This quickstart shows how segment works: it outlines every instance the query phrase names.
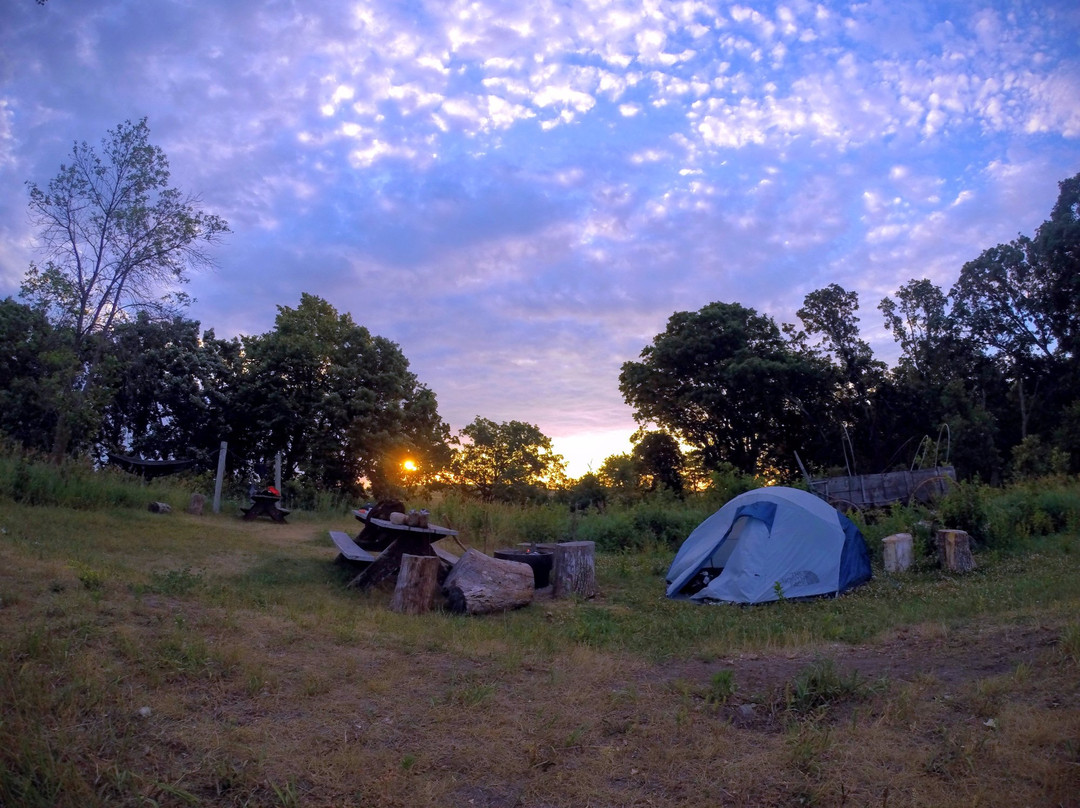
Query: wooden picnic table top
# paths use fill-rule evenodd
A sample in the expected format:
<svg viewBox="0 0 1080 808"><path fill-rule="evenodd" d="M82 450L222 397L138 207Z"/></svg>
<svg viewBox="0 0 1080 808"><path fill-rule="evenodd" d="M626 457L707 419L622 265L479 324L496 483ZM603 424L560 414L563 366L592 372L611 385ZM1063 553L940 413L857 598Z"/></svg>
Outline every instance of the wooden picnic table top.
<svg viewBox="0 0 1080 808"><path fill-rule="evenodd" d="M457 536L459 531L437 525L430 524L426 528L395 524L387 520L361 515L360 510L354 510L353 512L357 519L367 524L372 524L381 529L408 532L437 534L441 536Z"/></svg>

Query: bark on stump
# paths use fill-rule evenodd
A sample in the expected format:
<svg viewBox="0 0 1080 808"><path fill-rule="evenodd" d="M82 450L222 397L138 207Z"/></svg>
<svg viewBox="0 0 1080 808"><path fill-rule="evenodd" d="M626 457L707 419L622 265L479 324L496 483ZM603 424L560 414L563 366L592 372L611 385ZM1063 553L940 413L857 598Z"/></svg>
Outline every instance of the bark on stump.
<svg viewBox="0 0 1080 808"><path fill-rule="evenodd" d="M404 614L422 614L432 610L435 606L437 594L439 590L438 575L441 563L437 556L419 556L403 553L394 593L390 605L390 610Z"/></svg>
<svg viewBox="0 0 1080 808"><path fill-rule="evenodd" d="M888 536L883 539L883 561L886 572L894 573L906 571L912 565L913 540L912 535L907 533L899 533Z"/></svg>
<svg viewBox="0 0 1080 808"><path fill-rule="evenodd" d="M553 598L561 598L575 595L585 598L594 597L598 592L595 574L595 543L590 541L561 542L555 546L552 573Z"/></svg>
<svg viewBox="0 0 1080 808"><path fill-rule="evenodd" d="M482 614L503 611L528 605L534 598L534 577L532 568L528 564L492 558L470 547L457 562L447 577L443 587L450 611L457 613Z"/></svg>
<svg viewBox="0 0 1080 808"><path fill-rule="evenodd" d="M936 536L936 540L939 562L943 568L953 572L964 573L974 570L976 565L971 550L970 536L965 531L957 530L938 530Z"/></svg>
<svg viewBox="0 0 1080 808"><path fill-rule="evenodd" d="M193 493L190 498L189 505L186 510L190 514L200 516L202 515L205 503L205 496L199 493Z"/></svg>

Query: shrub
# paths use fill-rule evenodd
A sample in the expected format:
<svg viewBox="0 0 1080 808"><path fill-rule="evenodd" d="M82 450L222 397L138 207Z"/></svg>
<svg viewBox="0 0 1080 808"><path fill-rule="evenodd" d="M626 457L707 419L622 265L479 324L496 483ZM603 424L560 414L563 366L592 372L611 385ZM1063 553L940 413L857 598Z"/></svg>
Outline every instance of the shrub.
<svg viewBox="0 0 1080 808"><path fill-rule="evenodd" d="M985 488L979 484L971 482L962 482L952 488L946 496L942 498L938 504L938 518L944 527L966 531L976 540L991 544L992 540L986 504Z"/></svg>

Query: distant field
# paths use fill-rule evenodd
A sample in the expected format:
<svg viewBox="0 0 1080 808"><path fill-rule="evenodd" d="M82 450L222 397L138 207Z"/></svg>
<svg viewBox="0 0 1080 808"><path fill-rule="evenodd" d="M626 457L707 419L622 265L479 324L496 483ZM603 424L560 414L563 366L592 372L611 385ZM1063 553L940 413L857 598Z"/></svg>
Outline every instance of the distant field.
<svg viewBox="0 0 1080 808"><path fill-rule="evenodd" d="M388 611L389 590L361 593L345 589L350 572L335 564L328 529L356 531L352 518L300 518L287 525L181 513L31 507L0 500L0 806L225 805L503 806L1080 805L1080 537L1052 534L1023 555L980 554L978 571L961 579L925 568L903 577L883 577L841 599L748 608L695 606L662 597L669 553L601 554L597 560L601 596L588 602L539 600L518 612L475 619L442 613L410 618Z"/></svg>

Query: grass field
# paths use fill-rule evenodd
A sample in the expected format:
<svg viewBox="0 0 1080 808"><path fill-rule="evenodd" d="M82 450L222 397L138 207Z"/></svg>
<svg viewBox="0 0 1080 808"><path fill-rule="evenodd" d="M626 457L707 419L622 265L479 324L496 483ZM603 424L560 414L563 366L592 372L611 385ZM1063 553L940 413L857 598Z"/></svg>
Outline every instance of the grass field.
<svg viewBox="0 0 1080 808"><path fill-rule="evenodd" d="M662 597L669 553L600 554L597 564L601 595L591 601L540 601L513 613L470 618L438 613L413 618L388 611L389 590L360 593L344 588L351 572L337 565L327 530L357 531L352 518L294 518L289 525L242 521L230 515L155 514L127 507L91 511L0 503L0 806L190 805L257 806L840 806L1080 806L1080 539L1071 533L1048 536L1023 555L978 554L978 570L962 579L926 567L902 576L883 576L843 598L748 608L695 606Z"/></svg>

